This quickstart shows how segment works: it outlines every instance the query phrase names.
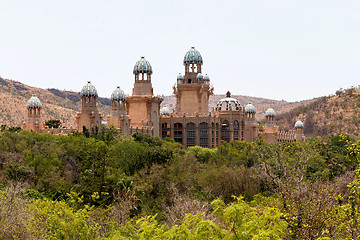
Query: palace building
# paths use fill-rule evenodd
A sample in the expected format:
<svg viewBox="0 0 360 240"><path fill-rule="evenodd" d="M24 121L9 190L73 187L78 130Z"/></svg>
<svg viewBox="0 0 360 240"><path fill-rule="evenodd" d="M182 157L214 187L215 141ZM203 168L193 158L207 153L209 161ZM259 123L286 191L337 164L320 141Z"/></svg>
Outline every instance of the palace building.
<svg viewBox="0 0 360 240"><path fill-rule="evenodd" d="M271 107L265 112L266 118L265 126L259 130L259 125L256 120L256 108L250 103L243 107L238 100L232 97L230 92L226 92L226 97L218 101L215 108L209 110L209 98L213 93L214 89L210 82L210 77L202 72L203 59L199 51L192 47L185 55L183 60L184 74L178 74L173 90L176 97L176 107L172 111L166 107L160 108L163 97L153 95L152 76L153 70L151 64L143 57L136 63L133 70L134 78L134 84L132 95L128 96L118 87L111 94L111 112L106 118L106 124L115 126L125 137L137 132L165 138L171 138L187 147L191 146L214 147L218 145L223 141L229 142L237 140L250 142L262 137L268 143L301 141L305 139L303 130L304 126L300 119L294 126L294 130L288 132L280 131L275 121L276 113ZM62 130L66 133L77 131L82 132L84 128L90 130L102 124L103 118L99 112L96 103L98 95L96 87L89 82L81 89L81 105L80 112L76 114L77 129ZM34 95L27 104L28 112L28 117L22 128L39 132L51 131L44 128L41 118L41 101Z"/></svg>

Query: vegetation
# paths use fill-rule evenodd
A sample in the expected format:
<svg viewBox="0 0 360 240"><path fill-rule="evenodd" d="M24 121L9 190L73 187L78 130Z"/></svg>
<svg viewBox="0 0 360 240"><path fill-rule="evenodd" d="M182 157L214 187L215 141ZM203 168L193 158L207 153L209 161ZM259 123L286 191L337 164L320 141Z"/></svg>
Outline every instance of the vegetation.
<svg viewBox="0 0 360 240"><path fill-rule="evenodd" d="M317 100L307 105L297 107L288 112L278 115L277 120L278 125L282 126L288 130L293 128L295 122L300 118L304 123L305 127L304 131L306 135L325 136L329 134L350 134L357 138L360 127L360 123L359 119L360 113L359 109L360 103L360 89L357 87L351 87L349 88L336 91L335 95L331 96L318 98Z"/></svg>
<svg viewBox="0 0 360 240"><path fill-rule="evenodd" d="M49 128L59 128L61 125L61 121L57 119L50 119L52 120L45 121L45 125Z"/></svg>
<svg viewBox="0 0 360 240"><path fill-rule="evenodd" d="M147 135L135 134L130 138L122 138L113 128L92 129L88 134L78 133L66 136L58 136L4 128L0 135L0 239L197 239L358 239L360 231L360 194L359 161L360 143L342 135L323 138L312 138L305 142L269 144L260 141L253 143L241 142L223 143L215 149L192 147L185 149L179 144L170 139L153 138Z"/></svg>

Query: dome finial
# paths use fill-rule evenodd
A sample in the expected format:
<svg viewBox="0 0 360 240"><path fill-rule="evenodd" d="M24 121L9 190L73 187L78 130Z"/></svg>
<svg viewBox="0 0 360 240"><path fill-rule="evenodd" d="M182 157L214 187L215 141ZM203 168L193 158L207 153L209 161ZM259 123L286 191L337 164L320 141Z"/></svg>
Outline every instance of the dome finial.
<svg viewBox="0 0 360 240"><path fill-rule="evenodd" d="M229 97L230 99L231 95L230 91L227 91L226 96L228 99Z"/></svg>

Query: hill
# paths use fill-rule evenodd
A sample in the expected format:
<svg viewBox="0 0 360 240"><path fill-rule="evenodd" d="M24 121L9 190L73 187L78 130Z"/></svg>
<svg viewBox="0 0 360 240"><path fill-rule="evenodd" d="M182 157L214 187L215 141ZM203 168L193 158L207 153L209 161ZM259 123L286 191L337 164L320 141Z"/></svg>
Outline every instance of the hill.
<svg viewBox="0 0 360 240"><path fill-rule="evenodd" d="M286 113L278 114L277 121L278 125L286 129L292 128L295 121L298 119L303 120L305 127L304 131L306 135L314 135L343 134L358 135L360 128L360 89L353 87L345 90L342 89L338 90L334 96L322 97L305 106L299 106Z"/></svg>
<svg viewBox="0 0 360 240"><path fill-rule="evenodd" d="M76 127L76 123L75 116L77 111L78 113L80 106L80 96L79 92L62 91L55 89L44 89L28 86L19 82L2 78L0 78L0 125L5 124L9 126L21 126L22 122L26 119L27 114L26 107L27 102L32 95L35 94L39 97L43 105L42 115L44 120L55 119L60 119L63 126L70 127ZM110 107L111 103L109 99L105 98L99 98L98 105L103 117L110 113Z"/></svg>
<svg viewBox="0 0 360 240"><path fill-rule="evenodd" d="M44 120L55 119L60 119L63 126L70 127L76 127L75 114L80 110L80 96L79 92L66 91L55 89L44 89L32 87L13 80L0 78L0 125L5 124L9 126L21 126L22 122L26 119L26 103L32 94L36 94L43 104L43 110L42 112ZM287 112L294 108L301 106L305 106L314 101L315 99L298 102L290 102L254 97L239 95L234 95L232 97L238 99L243 106L250 102L254 105L257 111L256 119L260 120L264 119L264 114L267 108L272 107L279 113ZM110 107L111 103L109 98L103 98L99 97L98 102L99 110L104 117L110 113ZM174 109L176 104L176 100L175 96L164 96L164 100L161 107L166 106L170 109ZM216 104L220 99L225 97L225 93L224 95L214 95L210 97L209 104L209 110L216 106Z"/></svg>

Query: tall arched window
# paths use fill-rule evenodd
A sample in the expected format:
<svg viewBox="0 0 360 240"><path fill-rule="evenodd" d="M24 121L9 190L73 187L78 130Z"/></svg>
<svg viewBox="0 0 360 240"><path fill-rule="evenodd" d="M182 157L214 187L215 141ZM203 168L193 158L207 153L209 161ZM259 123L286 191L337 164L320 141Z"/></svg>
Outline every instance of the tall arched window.
<svg viewBox="0 0 360 240"><path fill-rule="evenodd" d="M200 130L200 146L203 147L209 147L208 138L208 123L204 122L201 122L199 126Z"/></svg>
<svg viewBox="0 0 360 240"><path fill-rule="evenodd" d="M186 127L187 141L187 146L195 146L196 130L195 132L196 128L196 127L194 123L191 122L187 123Z"/></svg>
<svg viewBox="0 0 360 240"><path fill-rule="evenodd" d="M161 124L162 128L161 130L162 134L162 138L169 137L170 137L170 130L169 126L170 127L168 123L163 123Z"/></svg>
<svg viewBox="0 0 360 240"><path fill-rule="evenodd" d="M223 140L227 142L230 142L230 125L228 121L226 120L225 119L222 123L221 128L221 140Z"/></svg>
<svg viewBox="0 0 360 240"><path fill-rule="evenodd" d="M244 126L245 128L244 124L245 125L243 120L241 123L241 141L244 141Z"/></svg>
<svg viewBox="0 0 360 240"><path fill-rule="evenodd" d="M182 129L183 131L183 125L180 123L175 123L174 126L174 139L175 141L181 143L182 145L183 141L183 134Z"/></svg>
<svg viewBox="0 0 360 240"><path fill-rule="evenodd" d="M239 128L240 130L239 122L236 120L233 121L234 136L234 140L239 140Z"/></svg>

